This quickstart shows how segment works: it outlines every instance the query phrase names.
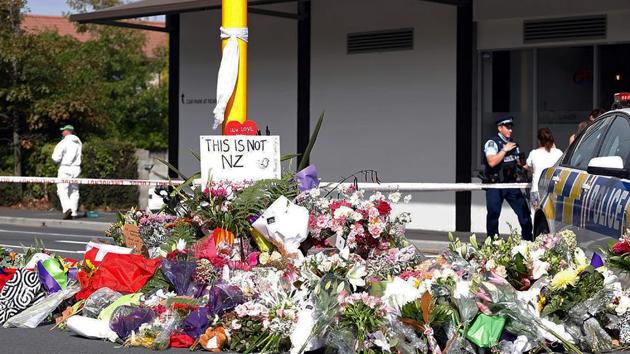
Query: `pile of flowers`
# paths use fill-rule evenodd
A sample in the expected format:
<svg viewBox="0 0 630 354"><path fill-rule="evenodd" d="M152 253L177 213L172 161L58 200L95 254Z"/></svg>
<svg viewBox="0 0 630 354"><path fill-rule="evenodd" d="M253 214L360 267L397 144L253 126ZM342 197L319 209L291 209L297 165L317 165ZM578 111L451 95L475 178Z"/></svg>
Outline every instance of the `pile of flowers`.
<svg viewBox="0 0 630 354"><path fill-rule="evenodd" d="M595 352L621 350L630 345L630 293L612 270L622 269L630 255L627 236L611 245L603 256L585 254L570 231L540 236L533 242L522 240L519 236L458 239L451 236L448 248L436 258L425 258L405 237L405 226L410 220L409 213L396 213L396 204L410 201L399 193L366 193L353 186L303 187L289 174L282 179L243 183L212 182L205 188L177 189L169 196L164 210L156 214L133 209L122 215L107 233L115 243L90 242L83 260L60 258L38 246L22 255L0 248L0 322L5 326L32 327L54 321L57 326L86 337L105 339L127 346L139 346L158 350L174 347L220 352L300 353L313 351L347 353L476 353L480 352L517 353L548 351ZM129 228L136 230L143 247L128 248ZM22 293L14 294L17 286Z"/></svg>

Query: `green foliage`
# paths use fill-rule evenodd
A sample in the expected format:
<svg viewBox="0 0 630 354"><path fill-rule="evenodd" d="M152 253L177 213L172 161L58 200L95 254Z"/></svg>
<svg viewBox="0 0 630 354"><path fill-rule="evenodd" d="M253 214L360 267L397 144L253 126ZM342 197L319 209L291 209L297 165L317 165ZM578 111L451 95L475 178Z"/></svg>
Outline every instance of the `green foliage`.
<svg viewBox="0 0 630 354"><path fill-rule="evenodd" d="M21 201L22 189L22 185L15 183L0 183L0 206L11 206L16 204ZM4 171L0 170L0 175L11 175L13 171Z"/></svg>
<svg viewBox="0 0 630 354"><path fill-rule="evenodd" d="M591 298L604 287L604 276L590 265L579 277L579 279L574 286L570 285L563 289L550 289L545 295L547 303L541 312L541 316L547 316L554 315L563 318L577 305Z"/></svg>
<svg viewBox="0 0 630 354"><path fill-rule="evenodd" d="M151 293L156 290L159 289L169 290L173 288L164 275L161 269L157 268L153 276L149 279L140 292L147 294Z"/></svg>
<svg viewBox="0 0 630 354"><path fill-rule="evenodd" d="M82 167L81 177L88 178L107 178L138 179L137 160L133 144L114 140L103 140L95 139L83 144ZM81 204L90 209L95 207L128 208L137 204L138 196L138 189L134 186L111 186L81 185L80 190Z"/></svg>
<svg viewBox="0 0 630 354"><path fill-rule="evenodd" d="M276 180L275 179L261 180L246 188L242 191L234 201L233 206L236 226L241 230L246 230L249 226L248 218L259 213L264 210L280 196L284 196L290 199L294 198L298 193L297 185L293 174L287 174L280 179Z"/></svg>
<svg viewBox="0 0 630 354"><path fill-rule="evenodd" d="M156 52L154 58L148 58L143 51L145 39L142 31L104 26L80 26L82 30L89 31L93 39L81 42L69 36L61 36L55 32L28 33L20 31L20 22L25 10L23 1L0 1L0 123L7 129L0 132L0 141L9 141L0 152L0 169L11 169L12 165L19 166L23 158L13 159L13 150L28 151L31 145L58 139L60 125L73 124L82 140L89 140L94 137L127 141L136 147L152 150L162 150L167 148L167 77L162 74L167 66L167 53L164 49ZM99 1L83 0L70 0L69 5L80 12L121 3L116 0ZM13 144L13 133L18 136L17 143Z"/></svg>
<svg viewBox="0 0 630 354"><path fill-rule="evenodd" d="M301 159L300 163L298 167L298 171L299 171L307 167L307 162L309 161L311 152L315 144L324 118L325 112L322 112L317 122L314 130L310 137L309 142Z"/></svg>
<svg viewBox="0 0 630 354"><path fill-rule="evenodd" d="M177 243L180 239L186 242L187 247L193 245L202 234L198 234L198 229L192 225L188 222L182 219L178 219L173 227L170 232L170 235L166 241L162 244L161 249L167 252L167 253L173 251L176 247Z"/></svg>

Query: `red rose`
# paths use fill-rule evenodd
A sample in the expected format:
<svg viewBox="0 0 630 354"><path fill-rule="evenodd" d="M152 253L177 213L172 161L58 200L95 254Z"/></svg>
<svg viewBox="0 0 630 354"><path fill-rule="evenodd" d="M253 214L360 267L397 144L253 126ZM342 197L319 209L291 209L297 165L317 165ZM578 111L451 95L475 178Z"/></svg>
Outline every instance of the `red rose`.
<svg viewBox="0 0 630 354"><path fill-rule="evenodd" d="M612 252L618 255L629 253L630 253L630 246L626 240L618 242L612 246Z"/></svg>
<svg viewBox="0 0 630 354"><path fill-rule="evenodd" d="M378 210L380 215L383 216L388 215L391 211L392 210L391 207L388 202L381 200L379 200L376 205L376 207Z"/></svg>

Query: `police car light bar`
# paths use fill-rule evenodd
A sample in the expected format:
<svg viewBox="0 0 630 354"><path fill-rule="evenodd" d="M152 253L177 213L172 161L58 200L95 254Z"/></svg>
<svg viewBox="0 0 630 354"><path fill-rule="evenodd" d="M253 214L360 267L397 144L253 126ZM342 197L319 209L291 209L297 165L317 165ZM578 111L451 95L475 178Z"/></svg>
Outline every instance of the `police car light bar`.
<svg viewBox="0 0 630 354"><path fill-rule="evenodd" d="M614 96L614 101L615 105L618 105L624 107L630 107L630 92L621 92L619 93L615 93Z"/></svg>

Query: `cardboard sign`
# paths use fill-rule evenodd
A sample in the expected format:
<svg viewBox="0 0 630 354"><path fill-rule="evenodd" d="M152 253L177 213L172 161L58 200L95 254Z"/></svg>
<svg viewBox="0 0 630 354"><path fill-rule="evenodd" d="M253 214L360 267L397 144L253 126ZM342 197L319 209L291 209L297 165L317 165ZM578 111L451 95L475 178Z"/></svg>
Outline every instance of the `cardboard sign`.
<svg viewBox="0 0 630 354"><path fill-rule="evenodd" d="M210 177L214 181L221 180L239 181L269 179L277 179L281 177L280 153L280 141L279 136L237 136L215 135L213 136L200 136L201 181L204 186Z"/></svg>
<svg viewBox="0 0 630 354"><path fill-rule="evenodd" d="M248 120L243 123L236 121L231 121L226 124L224 131L224 135L244 135L255 136L257 133L257 127L255 122L251 120Z"/></svg>
<svg viewBox="0 0 630 354"><path fill-rule="evenodd" d="M134 249L133 254L142 254L144 250L145 246L143 241L139 234L139 229L137 225L129 224L125 224L123 227L123 238L124 244L128 247Z"/></svg>

